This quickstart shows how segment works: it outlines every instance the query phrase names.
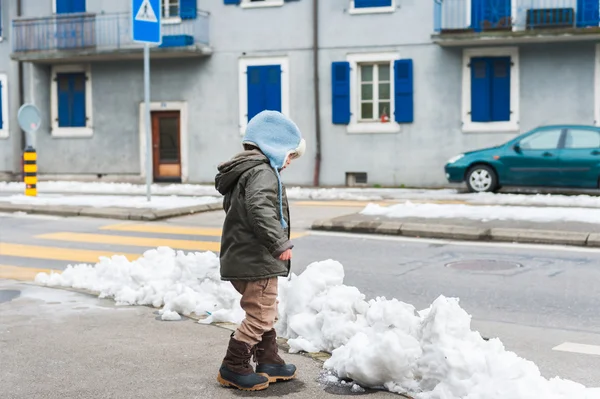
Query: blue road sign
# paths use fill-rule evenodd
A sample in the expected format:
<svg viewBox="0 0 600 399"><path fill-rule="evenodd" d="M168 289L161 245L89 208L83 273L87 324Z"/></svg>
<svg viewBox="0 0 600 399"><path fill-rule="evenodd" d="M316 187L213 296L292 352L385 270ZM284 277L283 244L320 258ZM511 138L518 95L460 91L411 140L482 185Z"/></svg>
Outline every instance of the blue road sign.
<svg viewBox="0 0 600 399"><path fill-rule="evenodd" d="M133 40L137 42L153 44L162 44L161 23L161 0L132 0L132 22Z"/></svg>

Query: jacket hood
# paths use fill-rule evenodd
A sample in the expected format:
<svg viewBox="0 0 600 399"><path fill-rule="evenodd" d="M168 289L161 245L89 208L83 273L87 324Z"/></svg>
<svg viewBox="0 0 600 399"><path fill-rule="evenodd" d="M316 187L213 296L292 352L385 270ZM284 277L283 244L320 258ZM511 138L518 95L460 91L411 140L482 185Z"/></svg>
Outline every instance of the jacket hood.
<svg viewBox="0 0 600 399"><path fill-rule="evenodd" d="M299 129L293 121L278 111L273 111L265 110L256 115L249 122L242 143L245 144L251 144L259 148L268 159L270 164L274 169L280 170L284 165L289 155L297 157L304 155L306 144Z"/></svg>
<svg viewBox="0 0 600 399"><path fill-rule="evenodd" d="M223 163L218 166L218 173L215 178L215 188L223 195L224 195L231 191L236 184L240 176L249 169L264 163L269 163L269 161L265 155L256 150L240 152L230 160Z"/></svg>

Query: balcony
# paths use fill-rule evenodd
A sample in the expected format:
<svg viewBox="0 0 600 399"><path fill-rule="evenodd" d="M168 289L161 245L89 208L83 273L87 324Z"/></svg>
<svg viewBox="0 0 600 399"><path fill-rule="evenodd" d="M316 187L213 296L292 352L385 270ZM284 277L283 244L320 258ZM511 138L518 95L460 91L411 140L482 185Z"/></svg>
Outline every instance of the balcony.
<svg viewBox="0 0 600 399"><path fill-rule="evenodd" d="M40 63L49 63L133 59L142 58L144 44L134 42L132 38L131 13L103 14L79 13L56 15L40 18L20 18L12 21L12 51L11 58L15 60ZM201 57L211 54L209 43L209 14L198 10L194 19L185 19L163 24L162 29L163 38L161 46L153 46L151 50L153 58L168 58Z"/></svg>
<svg viewBox="0 0 600 399"><path fill-rule="evenodd" d="M443 46L526 43L581 41L592 41L600 39L600 13L598 0L434 0L434 30L433 41Z"/></svg>

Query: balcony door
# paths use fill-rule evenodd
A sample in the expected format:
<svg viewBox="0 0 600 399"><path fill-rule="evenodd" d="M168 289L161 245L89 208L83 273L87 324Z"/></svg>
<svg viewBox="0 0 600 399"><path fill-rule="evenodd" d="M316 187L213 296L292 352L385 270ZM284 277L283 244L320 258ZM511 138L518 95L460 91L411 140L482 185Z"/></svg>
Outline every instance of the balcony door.
<svg viewBox="0 0 600 399"><path fill-rule="evenodd" d="M57 49L81 49L95 46L95 16L91 15L79 15L86 12L86 0L55 0L56 12L57 16L55 30L56 43Z"/></svg>

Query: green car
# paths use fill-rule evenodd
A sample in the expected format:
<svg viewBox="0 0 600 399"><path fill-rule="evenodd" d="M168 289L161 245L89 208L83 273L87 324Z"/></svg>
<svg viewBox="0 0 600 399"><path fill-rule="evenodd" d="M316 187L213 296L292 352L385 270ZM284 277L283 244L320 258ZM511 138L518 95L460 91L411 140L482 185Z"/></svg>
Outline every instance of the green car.
<svg viewBox="0 0 600 399"><path fill-rule="evenodd" d="M565 188L600 188L600 128L592 126L574 125L554 125L539 127L519 136L500 146L460 154L449 160L445 167L446 177L450 183L466 183L470 192L494 192L503 186L517 186Z"/></svg>

